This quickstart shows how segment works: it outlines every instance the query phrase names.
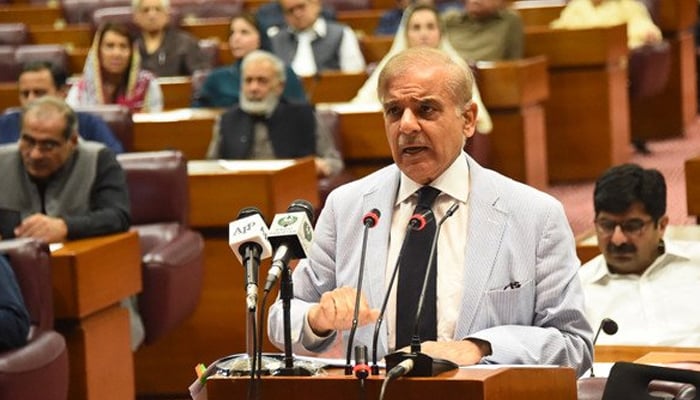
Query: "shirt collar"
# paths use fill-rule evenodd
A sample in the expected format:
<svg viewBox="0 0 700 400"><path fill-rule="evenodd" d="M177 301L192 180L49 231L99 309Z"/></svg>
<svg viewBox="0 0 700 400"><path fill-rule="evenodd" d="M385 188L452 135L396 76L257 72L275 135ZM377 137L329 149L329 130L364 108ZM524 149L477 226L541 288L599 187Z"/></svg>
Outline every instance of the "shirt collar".
<svg viewBox="0 0 700 400"><path fill-rule="evenodd" d="M463 151L450 166L446 171L433 181L429 185L448 195L454 199L463 203L467 202L470 186L469 167L467 161L466 154ZM396 206L405 201L424 185L418 184L401 171L399 190L396 200Z"/></svg>
<svg viewBox="0 0 700 400"><path fill-rule="evenodd" d="M322 37L326 36L327 30L327 25L325 19L319 16L316 20L312 26L304 30L294 32L298 35L303 34L308 34L314 37Z"/></svg>

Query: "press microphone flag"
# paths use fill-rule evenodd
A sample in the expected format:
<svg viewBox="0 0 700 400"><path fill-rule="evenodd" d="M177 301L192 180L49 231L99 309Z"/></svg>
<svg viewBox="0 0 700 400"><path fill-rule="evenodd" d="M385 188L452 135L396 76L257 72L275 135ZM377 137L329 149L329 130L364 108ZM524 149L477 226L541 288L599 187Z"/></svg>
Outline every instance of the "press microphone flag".
<svg viewBox="0 0 700 400"><path fill-rule="evenodd" d="M268 293L276 282L285 266L293 259L297 259L306 258L310 250L313 238L313 229L312 225L313 213L313 208L309 202L304 200L294 200L285 213L276 214L271 225L268 235L268 239L275 250L273 261L268 273L266 284L264 290Z"/></svg>
<svg viewBox="0 0 700 400"><path fill-rule="evenodd" d="M245 269L246 277L246 301L248 309L254 309L257 303L257 295L258 269L261 260L271 257L272 247L267 239L268 233L268 228L263 219L261 212L256 207L249 207L241 210L236 220L229 224L229 245L237 259Z"/></svg>

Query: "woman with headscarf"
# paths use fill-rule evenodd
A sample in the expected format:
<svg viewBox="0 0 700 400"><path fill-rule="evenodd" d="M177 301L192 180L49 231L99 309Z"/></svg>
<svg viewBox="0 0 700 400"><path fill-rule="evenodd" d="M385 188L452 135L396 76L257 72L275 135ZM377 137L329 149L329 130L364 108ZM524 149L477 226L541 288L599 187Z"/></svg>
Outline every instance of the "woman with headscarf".
<svg viewBox="0 0 700 400"><path fill-rule="evenodd" d="M352 103L374 104L379 105L379 100L377 96L377 83L380 72L390 58L407 48L418 46L425 46L437 48L448 54L450 58L468 68L466 64L449 42L444 33L444 29L441 23L437 9L433 6L428 4L418 4L407 8L391 48L384 58L380 61L368 79L358 92ZM474 83L472 97L478 108L477 121L477 133L486 134L492 131L492 122L488 113L481 100L477 86Z"/></svg>
<svg viewBox="0 0 700 400"><path fill-rule="evenodd" d="M124 25L107 22L98 31L89 50L81 78L71 87L65 101L72 106L104 104L118 104L127 106L132 112L154 112L163 110L163 93L155 77L152 73L141 68L140 54L128 29Z"/></svg>

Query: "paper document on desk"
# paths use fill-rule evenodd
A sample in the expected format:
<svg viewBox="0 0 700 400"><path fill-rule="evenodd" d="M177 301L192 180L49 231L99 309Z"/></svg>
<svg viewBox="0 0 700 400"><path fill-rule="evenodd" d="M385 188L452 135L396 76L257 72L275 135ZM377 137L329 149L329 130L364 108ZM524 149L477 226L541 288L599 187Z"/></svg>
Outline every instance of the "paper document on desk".
<svg viewBox="0 0 700 400"><path fill-rule="evenodd" d="M225 169L231 171L259 171L280 170L293 166L296 160L288 160L283 160L218 160L218 164Z"/></svg>

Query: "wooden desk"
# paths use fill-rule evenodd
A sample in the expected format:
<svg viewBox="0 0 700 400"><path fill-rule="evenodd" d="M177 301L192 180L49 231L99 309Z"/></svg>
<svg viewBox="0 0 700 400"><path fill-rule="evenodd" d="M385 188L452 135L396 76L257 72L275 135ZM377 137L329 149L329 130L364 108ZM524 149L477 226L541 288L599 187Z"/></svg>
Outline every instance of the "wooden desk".
<svg viewBox="0 0 700 400"><path fill-rule="evenodd" d="M226 354L240 353L246 350L246 338L245 278L242 267L235 259L228 244L227 226L244 206L257 206L269 222L275 213L284 212L292 200L300 198L310 201L317 208L319 203L314 163L311 158L292 161L280 161L280 163L244 162L238 165L257 163L260 167L236 171L224 170L214 161L190 161L188 169L190 177L190 222L197 226L207 226L202 231L205 235L205 271L200 302L193 315L170 333L152 345L141 347L135 354L137 394L176 398L183 397L194 377L194 366L201 362L208 363ZM265 261L260 270L261 281L267 274L269 261ZM276 351L265 337L264 344L265 351ZM269 299L276 297L273 292Z"/></svg>
<svg viewBox="0 0 700 400"><path fill-rule="evenodd" d="M134 151L155 151L167 149L180 149L189 160L205 159L208 146L210 142L215 119L223 110L213 109L192 109L182 109L166 111L155 113L137 113L133 114L134 126L133 145Z"/></svg>
<svg viewBox="0 0 700 400"><path fill-rule="evenodd" d="M6 4L0 5L0 23L15 22L22 22L29 26L34 25L52 25L57 22L60 24L63 19L63 13L57 2L53 5L23 4Z"/></svg>
<svg viewBox="0 0 700 400"><path fill-rule="evenodd" d="M164 110L170 110L174 109L187 108L191 106L192 96L192 81L190 76L178 76L174 77L162 77L156 78L159 84L163 93L164 106Z"/></svg>
<svg viewBox="0 0 700 400"><path fill-rule="evenodd" d="M76 48L81 47L86 48L90 48L93 38L93 27L89 24L68 24L66 25L58 24L58 26L50 25L38 25L29 27L29 39L32 44L62 44L71 48ZM79 71L72 71L75 73L81 72Z"/></svg>
<svg viewBox="0 0 700 400"><path fill-rule="evenodd" d="M53 251L51 257L56 327L66 338L70 363L69 399L133 399L135 394L133 360L130 344L130 330L128 312L118 304L122 300L141 291L141 255L138 238L135 232L124 233L67 242L60 249Z"/></svg>
<svg viewBox="0 0 700 400"><path fill-rule="evenodd" d="M610 345L595 345L595 362L614 362L621 361L634 362L640 360L648 354L653 352L676 353L680 355L689 354L695 354L700 357L700 348L677 347L657 346L632 346Z"/></svg>
<svg viewBox="0 0 700 400"><path fill-rule="evenodd" d="M294 199L302 198L310 201L316 208L319 204L316 172L313 157L294 160L247 161L242 160L223 162L232 169L228 169L220 162L215 160L197 161L189 161L188 166L190 197L190 224L197 228L227 227L230 222L235 220L239 210L249 206L256 206L268 220L279 210L285 210Z"/></svg>
<svg viewBox="0 0 700 400"><path fill-rule="evenodd" d="M17 83L13 82L0 82L0 112L10 107L19 107L19 96Z"/></svg>
<svg viewBox="0 0 700 400"><path fill-rule="evenodd" d="M342 10L337 12L337 20L342 23L346 24L352 28L355 32L361 36L366 35L373 35L385 10L381 9L365 9L363 10Z"/></svg>
<svg viewBox="0 0 700 400"><path fill-rule="evenodd" d="M548 169L550 181L593 180L609 167L628 161L630 156L630 136L629 103L627 87L627 41L625 24L611 27L574 30L553 30L546 28L526 28L526 56L546 55L548 59L550 96L546 104L546 122Z"/></svg>
<svg viewBox="0 0 700 400"><path fill-rule="evenodd" d="M694 215L700 222L700 156L685 161L685 177L686 193L687 209L688 215Z"/></svg>
<svg viewBox="0 0 700 400"><path fill-rule="evenodd" d="M346 73L334 71L324 71L317 76L309 77L302 77L302 83L311 103L316 104L321 103L344 102L352 100L356 95L360 88L368 78L367 72L355 73Z"/></svg>
<svg viewBox="0 0 700 400"><path fill-rule="evenodd" d="M228 42L230 31L230 18L207 18L206 20L188 21L183 22L180 26L181 29L192 34L199 39L207 39L216 38L223 42Z"/></svg>
<svg viewBox="0 0 700 400"><path fill-rule="evenodd" d="M545 26L559 17L566 4L566 1L560 0L517 0L512 3L513 10L514 8L521 17L524 26Z"/></svg>
<svg viewBox="0 0 700 400"><path fill-rule="evenodd" d="M697 363L697 369L700 369L700 349L695 349L695 352L680 352L658 351L652 351L634 361L638 363L653 364L664 364L687 363Z"/></svg>
<svg viewBox="0 0 700 400"><path fill-rule="evenodd" d="M462 369L445 373L437 377L419 378L403 378L393 381L387 387L386 400L397 399L439 398L443 400L501 400L545 398L551 400L576 400L576 384L574 370L567 368L530 367L532 368L503 367L484 369ZM301 399L319 399L329 397L340 400L357 400L359 386L357 378L353 376L345 376L337 370L328 370L328 375L312 377L262 377L262 400L285 398L292 400ZM206 387L209 400L219 400L235 398L245 398L249 379L241 378L216 378L207 379ZM369 377L365 383L367 399L377 399L384 375Z"/></svg>
<svg viewBox="0 0 700 400"><path fill-rule="evenodd" d="M393 35L382 36L367 35L361 37L358 39L360 48L367 64L380 62L390 49L393 43Z"/></svg>
<svg viewBox="0 0 700 400"><path fill-rule="evenodd" d="M483 102L493 121L493 130L490 134L491 142L491 167L507 176L543 190L548 186L547 149L544 103L549 95L547 63L543 56L518 60L498 62L477 62L478 85Z"/></svg>

